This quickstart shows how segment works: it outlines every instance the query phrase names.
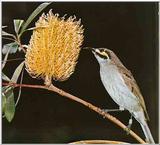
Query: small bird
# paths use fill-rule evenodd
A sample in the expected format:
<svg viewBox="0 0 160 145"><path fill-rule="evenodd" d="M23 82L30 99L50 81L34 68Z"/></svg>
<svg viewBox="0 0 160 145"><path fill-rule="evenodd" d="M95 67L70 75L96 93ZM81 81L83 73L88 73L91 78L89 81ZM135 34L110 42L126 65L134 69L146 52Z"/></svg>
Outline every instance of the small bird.
<svg viewBox="0 0 160 145"><path fill-rule="evenodd" d="M106 48L95 48L85 47L85 49L91 49L98 62L100 66L100 74L101 80L104 86L108 93L111 97L119 106L120 110L128 110L131 114L131 118L133 117L132 116L139 122L141 126L147 141L147 142L152 143L154 143L154 140L147 124L147 120L149 120L144 100L139 88L131 72L124 66L120 60L115 54L114 52ZM132 121L130 119L130 126Z"/></svg>

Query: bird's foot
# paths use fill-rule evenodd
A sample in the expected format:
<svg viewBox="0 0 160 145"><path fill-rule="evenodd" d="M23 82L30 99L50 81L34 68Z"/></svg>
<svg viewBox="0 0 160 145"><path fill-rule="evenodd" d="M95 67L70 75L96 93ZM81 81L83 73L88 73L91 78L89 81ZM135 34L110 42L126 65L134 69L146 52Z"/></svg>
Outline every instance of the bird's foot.
<svg viewBox="0 0 160 145"><path fill-rule="evenodd" d="M126 134L129 135L130 133L130 129L131 131L130 127L127 126L124 130L125 130Z"/></svg>
<svg viewBox="0 0 160 145"><path fill-rule="evenodd" d="M113 112L119 112L124 110L116 109L102 109L102 111L106 112L104 113ZM106 116L102 117L105 118L105 117Z"/></svg>
<svg viewBox="0 0 160 145"><path fill-rule="evenodd" d="M107 113L110 112L119 112L124 111L124 108L119 107L121 108L117 109L102 109L103 111Z"/></svg>
<svg viewBox="0 0 160 145"><path fill-rule="evenodd" d="M128 136L129 134L131 129L131 125L130 124L128 125L127 126L125 130Z"/></svg>
<svg viewBox="0 0 160 145"><path fill-rule="evenodd" d="M125 130L127 132L127 136L130 132L133 121L132 118L132 114L129 120L128 124Z"/></svg>

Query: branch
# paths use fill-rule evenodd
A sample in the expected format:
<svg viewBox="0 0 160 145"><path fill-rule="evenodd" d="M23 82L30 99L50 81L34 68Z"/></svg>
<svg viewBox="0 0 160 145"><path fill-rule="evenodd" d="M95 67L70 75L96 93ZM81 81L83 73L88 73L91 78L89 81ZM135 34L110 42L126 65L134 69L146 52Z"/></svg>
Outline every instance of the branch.
<svg viewBox="0 0 160 145"><path fill-rule="evenodd" d="M70 144L127 144L124 142L115 141L109 140L80 140L82 141L77 141L69 143Z"/></svg>
<svg viewBox="0 0 160 145"><path fill-rule="evenodd" d="M83 100L62 90L58 88L53 85L48 86L36 85L23 84L9 83L2 83L2 85L6 86L10 85L15 87L19 87L34 88L43 89L55 92L62 96L63 96L72 100L81 104L98 113L99 115L103 116L103 118L109 119L109 120L117 125L124 130L126 130L127 127L120 121L108 113L105 112L98 107L95 106L90 103ZM135 133L131 130L130 129L129 134L139 142L143 144L147 143L142 139Z"/></svg>
<svg viewBox="0 0 160 145"><path fill-rule="evenodd" d="M13 59L8 59L5 61L0 61L3 63L4 62L15 61L20 60L24 60L24 58L17 58Z"/></svg>
<svg viewBox="0 0 160 145"><path fill-rule="evenodd" d="M25 47L21 44L21 40L20 39L18 35L16 40L20 47L23 51L25 54L26 52L26 51Z"/></svg>

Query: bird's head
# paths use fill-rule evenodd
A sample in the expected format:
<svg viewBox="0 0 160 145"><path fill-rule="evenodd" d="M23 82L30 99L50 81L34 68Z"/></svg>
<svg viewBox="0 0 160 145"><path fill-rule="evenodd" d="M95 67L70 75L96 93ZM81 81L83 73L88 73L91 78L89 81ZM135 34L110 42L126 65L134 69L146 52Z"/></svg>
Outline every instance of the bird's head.
<svg viewBox="0 0 160 145"><path fill-rule="evenodd" d="M106 48L97 48L85 47L85 49L89 49L93 51L92 52L96 58L97 60L100 64L103 63L110 63L112 60L112 56L114 55L112 51Z"/></svg>

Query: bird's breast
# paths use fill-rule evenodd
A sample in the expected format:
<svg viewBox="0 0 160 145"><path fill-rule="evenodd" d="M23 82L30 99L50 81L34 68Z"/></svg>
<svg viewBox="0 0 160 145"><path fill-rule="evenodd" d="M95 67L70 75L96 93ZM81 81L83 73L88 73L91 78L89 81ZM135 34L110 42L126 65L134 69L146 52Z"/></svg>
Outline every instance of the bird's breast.
<svg viewBox="0 0 160 145"><path fill-rule="evenodd" d="M103 84L108 93L117 104L122 107L132 112L133 110L137 110L139 105L138 104L137 98L133 94L126 85L123 79L123 78L119 72L117 67L112 65L107 65L109 66L100 66L100 76Z"/></svg>

